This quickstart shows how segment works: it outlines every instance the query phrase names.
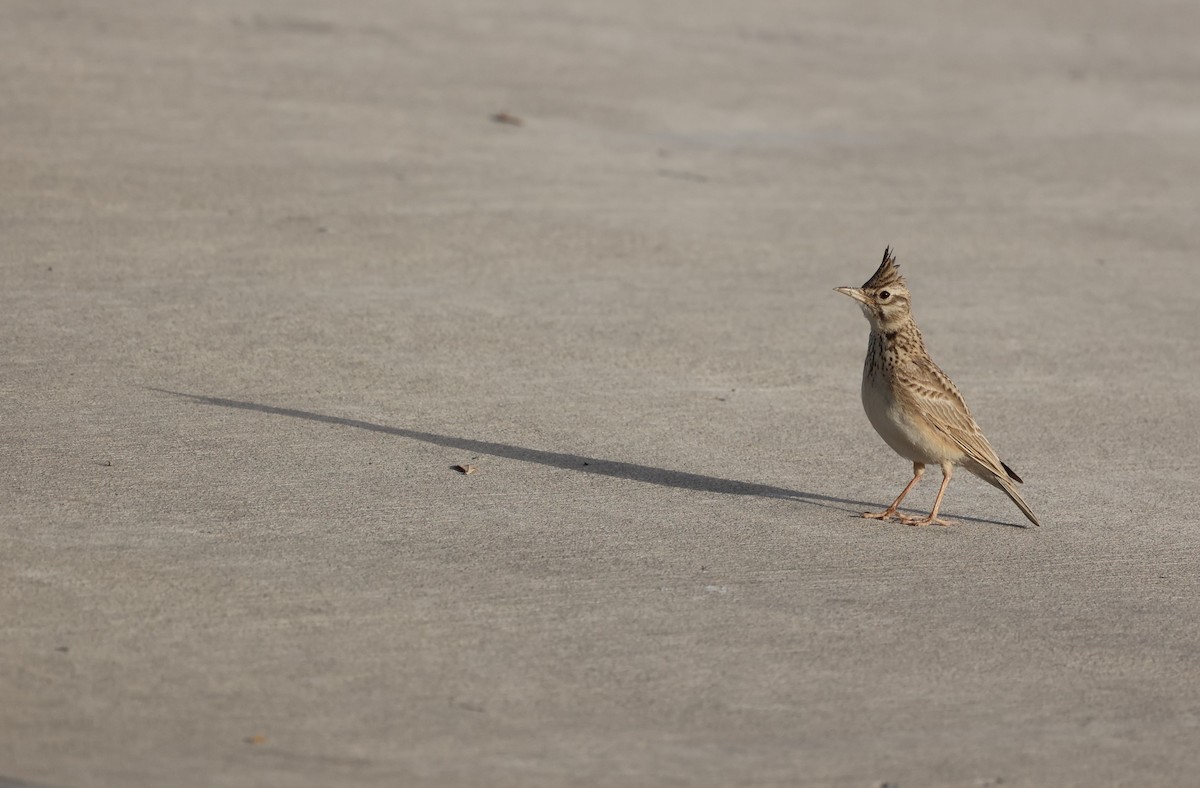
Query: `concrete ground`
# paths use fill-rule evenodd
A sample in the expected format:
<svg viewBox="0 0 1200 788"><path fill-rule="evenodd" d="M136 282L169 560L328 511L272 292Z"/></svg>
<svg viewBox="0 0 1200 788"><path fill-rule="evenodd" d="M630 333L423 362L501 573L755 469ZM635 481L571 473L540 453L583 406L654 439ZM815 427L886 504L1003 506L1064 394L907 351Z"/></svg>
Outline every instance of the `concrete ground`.
<svg viewBox="0 0 1200 788"><path fill-rule="evenodd" d="M917 3L472 0L451 3L117 0L100 4L15 0L0 9L0 449L0 786L1175 786L1200 784L1200 323L1196 301L1200 179L1200 6L1168 2ZM856 518L896 495L910 470L871 430L857 398L868 324L833 287L865 281L888 243L896 250L932 354L957 382L1045 527L1031 529L1003 494L962 472L950 486L945 511L958 526L919 529ZM931 504L937 472L912 497L914 511Z"/></svg>

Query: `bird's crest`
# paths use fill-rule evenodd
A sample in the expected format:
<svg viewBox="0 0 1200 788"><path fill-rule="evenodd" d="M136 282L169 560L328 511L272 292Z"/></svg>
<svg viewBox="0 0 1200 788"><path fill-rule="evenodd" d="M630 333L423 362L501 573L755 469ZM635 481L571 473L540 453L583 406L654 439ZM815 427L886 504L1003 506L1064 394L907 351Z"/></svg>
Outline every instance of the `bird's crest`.
<svg viewBox="0 0 1200 788"><path fill-rule="evenodd" d="M885 250L881 264L871 278L863 285L863 289L878 289L886 287L905 286L905 282L898 270L898 265L888 246Z"/></svg>

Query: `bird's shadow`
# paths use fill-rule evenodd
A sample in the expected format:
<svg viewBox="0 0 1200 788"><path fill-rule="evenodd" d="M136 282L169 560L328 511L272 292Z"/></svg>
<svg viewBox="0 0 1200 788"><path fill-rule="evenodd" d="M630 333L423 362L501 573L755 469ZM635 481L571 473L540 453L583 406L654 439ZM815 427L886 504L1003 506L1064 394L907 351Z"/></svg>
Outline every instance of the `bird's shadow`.
<svg viewBox="0 0 1200 788"><path fill-rule="evenodd" d="M688 490L794 500L822 507L858 514L862 508L872 508L874 504L815 493L643 465L580 455L540 450L500 443L426 432L271 405L175 391L145 386L148 390L180 397L200 404L244 410L360 429L396 436L463 451L588 473ZM1015 524L970 517L956 517L962 520L1022 528Z"/></svg>

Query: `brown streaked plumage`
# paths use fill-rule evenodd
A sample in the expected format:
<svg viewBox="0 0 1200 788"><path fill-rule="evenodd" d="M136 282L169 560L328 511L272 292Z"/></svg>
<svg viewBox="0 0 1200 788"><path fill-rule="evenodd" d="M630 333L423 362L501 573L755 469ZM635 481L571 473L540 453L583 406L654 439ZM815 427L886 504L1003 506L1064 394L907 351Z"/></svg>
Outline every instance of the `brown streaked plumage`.
<svg viewBox="0 0 1200 788"><path fill-rule="evenodd" d="M910 525L947 524L936 516L956 464L1005 492L1035 526L1041 525L1015 487L1022 479L1000 460L973 418L957 387L929 356L911 312L910 294L889 247L877 271L861 288L840 287L836 290L858 301L872 328L863 372L862 399L869 420L886 443L901 456L913 462L914 477L888 508L879 513L863 513L864 517L889 520L893 518ZM930 515L922 519L896 514L900 503L921 477L927 464L938 464L944 476Z"/></svg>

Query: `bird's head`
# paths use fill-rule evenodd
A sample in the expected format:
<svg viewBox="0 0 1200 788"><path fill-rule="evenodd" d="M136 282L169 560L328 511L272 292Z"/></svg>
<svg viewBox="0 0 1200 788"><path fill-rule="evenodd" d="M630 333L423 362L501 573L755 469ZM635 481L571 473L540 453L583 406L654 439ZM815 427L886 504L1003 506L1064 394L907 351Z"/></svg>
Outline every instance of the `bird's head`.
<svg viewBox="0 0 1200 788"><path fill-rule="evenodd" d="M858 301L873 330L886 333L894 331L911 319L910 302L910 294L889 247L885 250L881 264L872 277L861 288L845 287L834 288L839 292Z"/></svg>

